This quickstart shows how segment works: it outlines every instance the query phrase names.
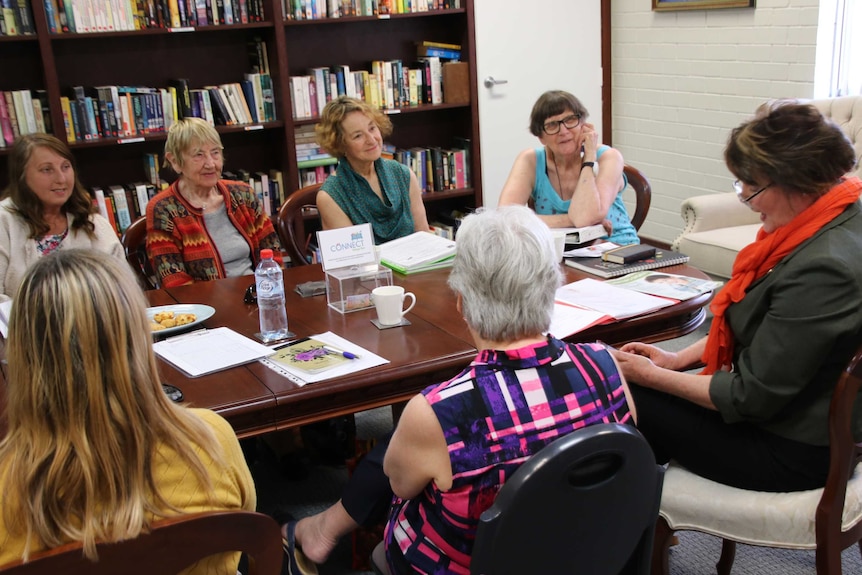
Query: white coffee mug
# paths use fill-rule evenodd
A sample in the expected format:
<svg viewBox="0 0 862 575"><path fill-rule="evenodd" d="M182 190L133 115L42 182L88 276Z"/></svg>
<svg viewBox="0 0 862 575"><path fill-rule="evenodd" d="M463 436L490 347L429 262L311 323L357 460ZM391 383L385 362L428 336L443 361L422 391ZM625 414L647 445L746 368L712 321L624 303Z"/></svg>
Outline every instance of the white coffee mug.
<svg viewBox="0 0 862 575"><path fill-rule="evenodd" d="M557 261L561 261L563 258L563 254L565 250L565 246L566 232L564 231L552 230L551 232L556 252Z"/></svg>
<svg viewBox="0 0 862 575"><path fill-rule="evenodd" d="M392 285L393 286L381 286L373 289L371 298L377 310L378 320L381 325L396 325L401 323L403 315L410 311L414 306L416 302L415 294L409 292L405 292L404 287ZM405 297L409 297L412 301L406 309L402 309Z"/></svg>

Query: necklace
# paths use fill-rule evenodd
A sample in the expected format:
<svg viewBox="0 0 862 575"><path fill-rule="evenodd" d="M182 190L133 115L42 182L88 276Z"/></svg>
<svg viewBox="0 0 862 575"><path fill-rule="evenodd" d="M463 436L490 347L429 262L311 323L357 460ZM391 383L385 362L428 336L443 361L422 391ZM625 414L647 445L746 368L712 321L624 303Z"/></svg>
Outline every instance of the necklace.
<svg viewBox="0 0 862 575"><path fill-rule="evenodd" d="M188 192L184 191L182 185L180 188L181 195L195 208L201 210L202 214L206 212L212 197L212 190L211 188L206 197L202 199L202 198L195 196L193 199Z"/></svg>
<svg viewBox="0 0 862 575"><path fill-rule="evenodd" d="M566 202L566 193L563 187L561 182L559 166L556 162L554 155L552 151L548 150L549 152L550 158L553 163L555 171L557 183L558 183L558 192L561 198ZM571 199L571 196L568 198Z"/></svg>

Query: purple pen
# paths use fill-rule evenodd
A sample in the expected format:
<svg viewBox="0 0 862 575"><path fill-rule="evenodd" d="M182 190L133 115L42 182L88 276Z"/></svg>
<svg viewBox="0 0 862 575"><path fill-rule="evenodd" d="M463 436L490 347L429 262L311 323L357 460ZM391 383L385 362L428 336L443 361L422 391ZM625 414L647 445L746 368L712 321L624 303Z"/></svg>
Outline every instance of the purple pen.
<svg viewBox="0 0 862 575"><path fill-rule="evenodd" d="M334 354L341 355L346 358L351 360L355 359L359 359L359 356L350 352L337 349L333 347L329 346L324 346L324 349Z"/></svg>

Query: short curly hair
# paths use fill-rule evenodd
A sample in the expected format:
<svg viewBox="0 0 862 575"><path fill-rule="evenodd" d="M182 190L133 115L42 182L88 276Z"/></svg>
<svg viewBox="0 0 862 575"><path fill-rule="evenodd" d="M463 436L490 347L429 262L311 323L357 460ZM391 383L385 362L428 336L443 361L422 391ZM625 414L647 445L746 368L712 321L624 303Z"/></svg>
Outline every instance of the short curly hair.
<svg viewBox="0 0 862 575"><path fill-rule="evenodd" d="M840 127L822 115L815 106L791 100L779 100L761 105L752 119L743 123L731 131L724 154L725 164L738 180L752 185L766 179L780 187L802 193L819 195L825 192L856 165L855 153L851 143Z"/></svg>
<svg viewBox="0 0 862 575"><path fill-rule="evenodd" d="M392 134L392 124L387 115L363 101L346 96L340 96L326 104L322 113L320 120L315 129L318 146L334 157L345 157L346 149L342 127L342 123L346 116L353 112L361 112L374 121L384 138Z"/></svg>

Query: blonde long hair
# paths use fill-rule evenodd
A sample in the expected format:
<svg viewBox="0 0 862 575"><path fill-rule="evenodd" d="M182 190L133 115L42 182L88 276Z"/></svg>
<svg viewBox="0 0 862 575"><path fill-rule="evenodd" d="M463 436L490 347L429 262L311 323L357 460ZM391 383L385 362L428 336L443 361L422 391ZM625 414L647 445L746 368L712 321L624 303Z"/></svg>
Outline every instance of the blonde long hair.
<svg viewBox="0 0 862 575"><path fill-rule="evenodd" d="M86 557L96 558L95 542L134 538L150 527L150 514L157 517L181 512L166 501L152 473L157 448L170 447L184 460L212 496L212 483L194 447L199 446L219 461L216 437L203 422L168 400L161 387L152 348L150 327L145 315L145 299L129 269L109 256L89 250L61 250L35 263L23 282L12 308L7 346L9 366L8 391L8 434L0 444L0 468L6 472L0 490L3 494L6 524L19 535L27 535L23 558L28 560L34 534L48 549L69 541L82 541Z"/></svg>

